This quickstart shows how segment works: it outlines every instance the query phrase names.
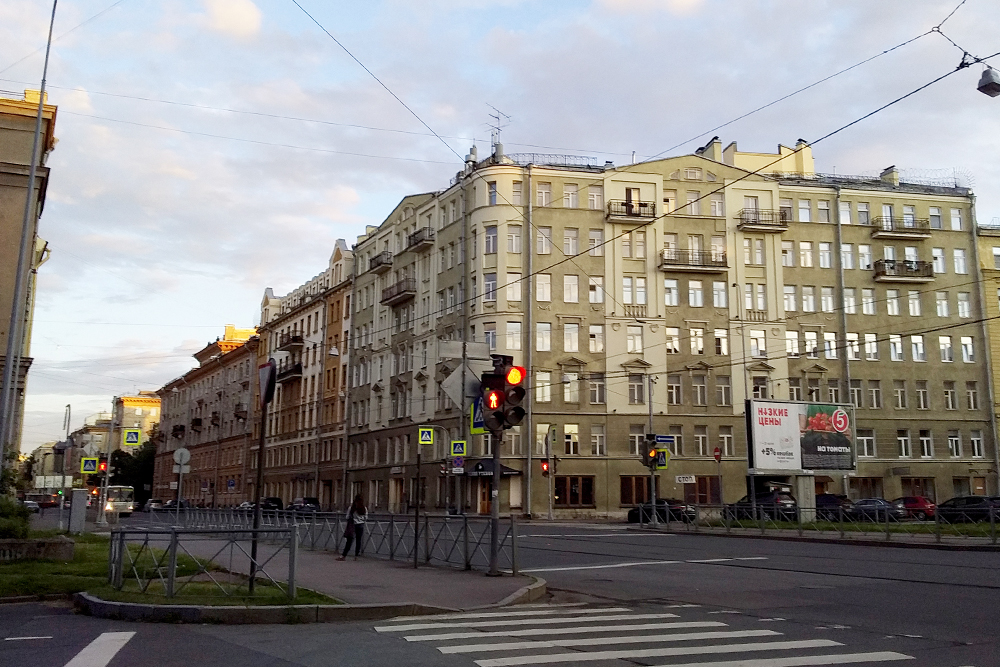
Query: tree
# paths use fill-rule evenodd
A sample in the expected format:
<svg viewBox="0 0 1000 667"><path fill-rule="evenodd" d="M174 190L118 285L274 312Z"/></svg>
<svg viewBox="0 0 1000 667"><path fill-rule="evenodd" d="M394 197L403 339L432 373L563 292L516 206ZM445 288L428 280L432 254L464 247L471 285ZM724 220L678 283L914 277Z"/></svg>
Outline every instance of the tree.
<svg viewBox="0 0 1000 667"><path fill-rule="evenodd" d="M148 440L132 454L121 449L112 452L110 462L112 469L110 484L132 486L135 491L135 500L141 504L151 497L152 493L156 447L152 440Z"/></svg>

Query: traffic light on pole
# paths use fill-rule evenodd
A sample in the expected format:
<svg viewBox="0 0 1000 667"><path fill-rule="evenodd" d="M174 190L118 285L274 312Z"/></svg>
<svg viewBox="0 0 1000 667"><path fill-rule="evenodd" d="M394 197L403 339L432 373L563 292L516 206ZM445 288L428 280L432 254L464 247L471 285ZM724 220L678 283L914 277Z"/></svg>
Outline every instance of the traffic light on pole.
<svg viewBox="0 0 1000 667"><path fill-rule="evenodd" d="M98 470L100 472L106 472L108 467L108 464L106 459L102 459L99 461Z"/></svg>
<svg viewBox="0 0 1000 667"><path fill-rule="evenodd" d="M541 472L544 477L548 477L550 473L550 464L548 459L541 459Z"/></svg>
<svg viewBox="0 0 1000 667"><path fill-rule="evenodd" d="M505 379L503 375L496 373L484 373L481 377L481 391L484 425L486 429L493 432L503 430L505 426L504 404L505 400Z"/></svg>
<svg viewBox="0 0 1000 667"><path fill-rule="evenodd" d="M656 434L646 434L645 439L643 453L642 457L643 463L646 467L651 467L655 466L657 458L656 443Z"/></svg>
<svg viewBox="0 0 1000 667"><path fill-rule="evenodd" d="M505 401L504 416L505 428L510 428L519 424L527 413L521 404L526 396L526 369L520 366L506 365L503 370L505 385L504 397Z"/></svg>

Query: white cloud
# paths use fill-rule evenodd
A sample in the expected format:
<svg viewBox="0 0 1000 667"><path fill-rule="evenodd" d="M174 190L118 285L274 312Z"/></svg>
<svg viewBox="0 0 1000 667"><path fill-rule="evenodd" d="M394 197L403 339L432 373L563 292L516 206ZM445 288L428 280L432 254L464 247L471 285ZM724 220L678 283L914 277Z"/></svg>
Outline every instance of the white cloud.
<svg viewBox="0 0 1000 667"><path fill-rule="evenodd" d="M598 0L599 5L614 12L625 13L643 13L655 11L665 11L678 15L691 15L697 12L703 4L704 0Z"/></svg>
<svg viewBox="0 0 1000 667"><path fill-rule="evenodd" d="M205 17L207 27L218 32L240 39L246 39L256 36L260 31L262 20L262 13L252 0L203 0L207 13Z"/></svg>

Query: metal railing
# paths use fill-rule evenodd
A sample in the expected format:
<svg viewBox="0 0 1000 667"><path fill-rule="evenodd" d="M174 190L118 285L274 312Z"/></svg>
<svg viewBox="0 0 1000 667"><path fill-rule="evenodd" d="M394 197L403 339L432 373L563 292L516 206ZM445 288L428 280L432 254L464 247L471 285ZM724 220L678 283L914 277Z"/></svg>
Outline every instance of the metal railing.
<svg viewBox="0 0 1000 667"><path fill-rule="evenodd" d="M728 267L727 258L725 251L717 251L665 249L661 251L661 268L678 266L683 267L706 268L715 268L724 269Z"/></svg>
<svg viewBox="0 0 1000 667"><path fill-rule="evenodd" d="M370 514L364 527L362 554L396 560L460 567L464 569L487 569L489 565L490 518L470 515L435 515L421 514L419 524L415 530L413 514ZM302 547L312 550L339 551L343 549L346 520L344 513L282 511L262 511L261 528L262 535L297 528ZM179 510L156 510L146 514L149 527L177 526L186 529L211 530L249 529L253 520L253 510L232 508L209 509L188 508ZM513 516L500 518L500 565L516 573L518 569L516 546L517 520Z"/></svg>
<svg viewBox="0 0 1000 667"><path fill-rule="evenodd" d="M875 261L873 266L874 272L874 277L923 278L934 278L934 271L932 262L909 260L886 260L885 259Z"/></svg>
<svg viewBox="0 0 1000 667"><path fill-rule="evenodd" d="M435 238L435 230L431 227L424 227L418 229L408 236L408 241L407 248L411 248L415 246L421 246L427 244L432 244Z"/></svg>
<svg viewBox="0 0 1000 667"><path fill-rule="evenodd" d="M652 218L656 217L656 204L653 202L610 200L608 202L608 214L613 216L637 217L642 218Z"/></svg>
<svg viewBox="0 0 1000 667"><path fill-rule="evenodd" d="M387 269L392 266L393 257L392 253L387 250L374 255L369 262L369 270Z"/></svg>
<svg viewBox="0 0 1000 667"><path fill-rule="evenodd" d="M415 296L417 288L416 280L412 278L405 278L382 290L381 299L381 303L385 303L394 304Z"/></svg>
<svg viewBox="0 0 1000 667"><path fill-rule="evenodd" d="M785 211L779 210L748 208L744 208L737 212L736 217L738 220L737 224L739 227L748 226L785 229L788 225L789 221L789 216Z"/></svg>
<svg viewBox="0 0 1000 667"><path fill-rule="evenodd" d="M929 219L920 219L907 216L901 217L880 216L872 219L872 235L876 236L881 233L905 235L924 235L928 236L932 233Z"/></svg>

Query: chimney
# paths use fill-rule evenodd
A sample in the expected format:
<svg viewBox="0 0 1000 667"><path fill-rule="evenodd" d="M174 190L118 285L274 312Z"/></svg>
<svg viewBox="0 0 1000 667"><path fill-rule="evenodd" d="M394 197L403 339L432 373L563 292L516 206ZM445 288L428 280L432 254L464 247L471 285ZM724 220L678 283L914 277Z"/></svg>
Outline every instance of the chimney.
<svg viewBox="0 0 1000 667"><path fill-rule="evenodd" d="M895 165L892 165L883 170L879 178L884 182L895 186L899 186L899 172Z"/></svg>

